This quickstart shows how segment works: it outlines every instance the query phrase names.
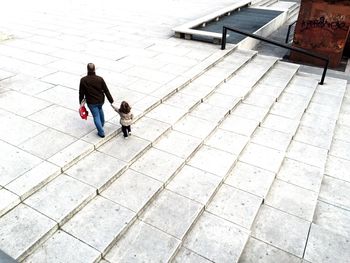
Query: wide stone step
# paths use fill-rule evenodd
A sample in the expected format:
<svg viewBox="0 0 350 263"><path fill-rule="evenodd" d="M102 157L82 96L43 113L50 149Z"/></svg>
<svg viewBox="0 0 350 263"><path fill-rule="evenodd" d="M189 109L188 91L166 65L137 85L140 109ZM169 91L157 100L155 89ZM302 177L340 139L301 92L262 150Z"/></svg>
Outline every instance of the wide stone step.
<svg viewBox="0 0 350 263"><path fill-rule="evenodd" d="M150 146L151 142L147 140L133 136L127 141L123 139L119 136L112 139L98 148L98 150L84 158L70 168L66 170L67 175L61 175L24 201L28 203L57 222L62 225L66 222L99 192L103 190L107 187L122 174L123 170L135 160L139 158ZM257 53L240 51L236 55L237 60L240 61L240 66L237 63L232 72L227 72L226 76L220 80L216 79L217 83L212 86L214 89L234 72L238 68L243 65ZM145 195L146 199L145 203L138 201L139 206L135 206L129 210L139 213L142 209L160 189L156 187L155 191ZM184 110L182 103L180 107L171 106L187 113L194 105L187 105ZM65 198L60 200L61 193L63 188L71 189L71 193L65 193ZM161 129L158 135L159 136L169 129L169 125L160 125ZM102 177L95 177L96 171L104 170ZM153 129L159 129L158 122L155 123L151 121ZM150 180L151 186L156 186L155 180ZM127 173L124 173L121 178L128 178ZM111 163L106 167L105 162ZM227 63L221 67L228 67ZM195 101L190 101L194 104L198 103ZM158 140L153 135L153 140ZM149 181L148 177L144 176L143 177ZM145 186L143 181L140 185ZM176 103L174 99L170 102ZM98 159L101 159L96 163L94 162ZM159 107L166 104L159 104ZM146 134L151 135L152 131ZM115 144L121 147L116 148ZM65 205L66 201L70 205ZM49 199L44 200L45 196ZM47 233L47 237L51 234ZM138 127L136 122L135 127Z"/></svg>

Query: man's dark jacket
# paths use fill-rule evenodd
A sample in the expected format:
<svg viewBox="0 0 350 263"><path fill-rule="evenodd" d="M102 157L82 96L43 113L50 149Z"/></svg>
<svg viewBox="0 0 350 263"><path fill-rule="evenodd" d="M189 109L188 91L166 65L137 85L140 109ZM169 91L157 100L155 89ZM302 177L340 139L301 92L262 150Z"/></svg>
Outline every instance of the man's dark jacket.
<svg viewBox="0 0 350 263"><path fill-rule="evenodd" d="M91 73L88 74L88 75L82 78L81 78L80 82L79 93L79 102L81 103L85 96L87 104L103 104L104 102L104 94L106 95L109 102L112 103L114 101L111 95L103 78Z"/></svg>

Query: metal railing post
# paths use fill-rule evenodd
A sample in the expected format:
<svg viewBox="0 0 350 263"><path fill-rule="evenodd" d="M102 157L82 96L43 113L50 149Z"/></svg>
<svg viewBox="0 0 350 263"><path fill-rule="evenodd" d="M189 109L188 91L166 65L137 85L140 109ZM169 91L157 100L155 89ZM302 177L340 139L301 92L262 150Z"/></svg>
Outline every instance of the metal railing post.
<svg viewBox="0 0 350 263"><path fill-rule="evenodd" d="M226 37L227 33L227 29L224 25L223 29L222 38L221 45L221 49L224 50L225 50L226 44Z"/></svg>
<svg viewBox="0 0 350 263"><path fill-rule="evenodd" d="M324 83L324 80L326 75L327 67L328 69L329 60L329 58L326 62L323 72L321 79L322 80L318 83L321 85L325 84Z"/></svg>

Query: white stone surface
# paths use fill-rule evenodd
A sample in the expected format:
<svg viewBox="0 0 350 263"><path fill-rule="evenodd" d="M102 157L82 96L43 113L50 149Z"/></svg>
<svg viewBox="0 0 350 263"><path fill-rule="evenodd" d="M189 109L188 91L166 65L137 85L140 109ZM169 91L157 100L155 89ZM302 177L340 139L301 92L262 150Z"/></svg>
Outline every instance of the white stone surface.
<svg viewBox="0 0 350 263"><path fill-rule="evenodd" d="M333 262L346 263L350 257L349 241L348 238L333 233L315 224L312 224L307 245L305 252L304 258L311 262Z"/></svg>
<svg viewBox="0 0 350 263"><path fill-rule="evenodd" d="M210 203L207 209L210 212L229 221L239 225L249 230L253 222L263 200L262 198L248 193L225 184L223 184L219 189Z"/></svg>
<svg viewBox="0 0 350 263"><path fill-rule="evenodd" d="M268 244L256 239L251 237L248 241L246 246L239 261L241 263L257 263L255 262L264 263L278 263L282 262L295 263L300 263L301 259L286 252L282 250L276 248Z"/></svg>
<svg viewBox="0 0 350 263"><path fill-rule="evenodd" d="M97 149L99 151L114 157L127 163L131 162L146 150L150 146L150 142L132 135L125 139L122 134L112 139Z"/></svg>
<svg viewBox="0 0 350 263"><path fill-rule="evenodd" d="M164 122L172 125L175 123L182 117L186 114L188 110L179 108L169 105L165 104L161 104L154 109L145 115L147 117Z"/></svg>
<svg viewBox="0 0 350 263"><path fill-rule="evenodd" d="M92 144L85 142L81 140L77 140L77 141L60 151L48 159L48 161L53 163L65 170L88 154L92 152L94 150L94 146Z"/></svg>
<svg viewBox="0 0 350 263"><path fill-rule="evenodd" d="M275 100L275 97L256 93L251 93L244 101L244 103L248 104L253 105L264 108L270 108L273 104Z"/></svg>
<svg viewBox="0 0 350 263"><path fill-rule="evenodd" d="M323 228L332 232L337 233L346 237L350 237L350 211L326 203L318 200L313 221L313 222Z"/></svg>
<svg viewBox="0 0 350 263"><path fill-rule="evenodd" d="M350 142L350 127L345 125L338 124L335 129L334 134L334 138L337 139L348 142Z"/></svg>
<svg viewBox="0 0 350 263"><path fill-rule="evenodd" d="M96 190L88 185L63 174L59 176L25 200L25 203L30 206L51 218L62 225L68 219L85 203L93 198L96 194Z"/></svg>
<svg viewBox="0 0 350 263"><path fill-rule="evenodd" d="M50 128L45 130L41 133L29 139L23 143L18 146L28 152L43 159L48 159L53 155L67 147L69 145L76 141L76 138L69 135Z"/></svg>
<svg viewBox="0 0 350 263"><path fill-rule="evenodd" d="M186 159L198 148L201 143L201 139L172 130L157 141L154 145L155 148L162 150L175 155L181 158Z"/></svg>
<svg viewBox="0 0 350 263"><path fill-rule="evenodd" d="M131 127L132 131L132 134L137 136L143 139L153 142L170 128L170 124L155 120L156 119L146 118L148 117L144 117L139 120Z"/></svg>
<svg viewBox="0 0 350 263"><path fill-rule="evenodd" d="M1 147L0 156L0 185L4 186L18 177L31 169L43 161L39 158L23 151L13 146L2 141L0 141L0 149Z"/></svg>
<svg viewBox="0 0 350 263"><path fill-rule="evenodd" d="M315 114L308 113L304 113L304 114L301 120L300 124L304 126L313 127L318 127L319 129L326 130L330 130L334 129L336 122L334 119L325 117Z"/></svg>
<svg viewBox="0 0 350 263"><path fill-rule="evenodd" d="M190 112L190 115L193 116L206 120L217 123L223 119L226 114L228 114L228 112L226 109L219 107L214 106L206 103L202 103L197 106L196 106L194 110Z"/></svg>
<svg viewBox="0 0 350 263"><path fill-rule="evenodd" d="M212 262L197 254L183 247L181 247L181 248L174 259L174 263L190 263L194 262L199 263L208 263Z"/></svg>
<svg viewBox="0 0 350 263"><path fill-rule="evenodd" d="M325 149L320 148L307 144L299 142L293 140L287 152L286 157L298 161L318 167L322 168L325 166L327 157L327 150Z"/></svg>
<svg viewBox="0 0 350 263"><path fill-rule="evenodd" d="M350 183L337 179L328 176L324 176L319 196L319 200L324 201L330 204L334 205L339 206L345 209L350 209L350 199L348 198L350 193Z"/></svg>
<svg viewBox="0 0 350 263"><path fill-rule="evenodd" d="M46 234L57 229L57 223L26 205L21 204L2 217L0 219L0 226L1 224L0 233L1 238L0 241L0 249L10 256L16 259L22 259L35 244L39 240Z"/></svg>
<svg viewBox="0 0 350 263"><path fill-rule="evenodd" d="M76 262L78 263L95 262L100 259L101 256L99 252L81 241L62 231L58 231L42 245L24 260L25 263L44 262Z"/></svg>
<svg viewBox="0 0 350 263"><path fill-rule="evenodd" d="M339 110L339 108L334 108L331 106L321 104L317 103L311 102L306 111L306 112L310 113L314 113L320 115L324 117L330 118L337 119Z"/></svg>
<svg viewBox="0 0 350 263"><path fill-rule="evenodd" d="M113 241L119 238L127 229L136 217L134 212L98 195L97 197L90 202L62 227L63 230L86 243L102 253L111 245Z"/></svg>
<svg viewBox="0 0 350 263"><path fill-rule="evenodd" d="M147 224L137 220L133 226L129 230L117 243L105 257L108 261L115 262L123 262L127 263L136 262L167 262L175 252L180 244L180 241L173 237Z"/></svg>
<svg viewBox="0 0 350 263"><path fill-rule="evenodd" d="M261 126L265 128L267 128L278 131L293 135L294 135L298 127L299 123L299 121L290 119L280 116L272 114L268 114Z"/></svg>
<svg viewBox="0 0 350 263"><path fill-rule="evenodd" d="M45 184L60 174L61 174L61 169L57 166L48 162L44 161L16 179L7 185L6 188L17 194L23 200L33 193Z"/></svg>
<svg viewBox="0 0 350 263"><path fill-rule="evenodd" d="M267 114L269 110L269 109L256 106L248 104L242 103L236 108L232 111L232 114L238 116L246 118L251 120L255 120L260 122L264 119Z"/></svg>
<svg viewBox="0 0 350 263"><path fill-rule="evenodd" d="M253 165L272 172L277 173L280 168L281 165L284 157L284 153L280 151L253 143L250 143L245 149L241 155L239 159L240 161Z"/></svg>
<svg viewBox="0 0 350 263"><path fill-rule="evenodd" d="M182 91L178 92L165 101L164 100L164 104L170 105L188 111L197 104L201 102L200 101L201 97L197 96L190 95L183 93L181 92Z"/></svg>
<svg viewBox="0 0 350 263"><path fill-rule="evenodd" d="M302 126L299 126L298 130L295 136L294 135L294 140L308 144L329 150L332 142L333 132L332 130L328 130L326 131L320 130L317 126L313 127L309 127L301 125Z"/></svg>
<svg viewBox="0 0 350 263"><path fill-rule="evenodd" d="M103 196L137 213L139 213L144 207L152 198L152 197L162 189L162 183L151 178L131 170L127 170L126 172L122 174L119 178L104 191L100 194Z"/></svg>
<svg viewBox="0 0 350 263"><path fill-rule="evenodd" d="M183 244L183 246L208 259L215 262L237 262L248 238L249 232L232 223L206 212L204 212L187 237Z"/></svg>
<svg viewBox="0 0 350 263"><path fill-rule="evenodd" d="M220 178L214 175L199 169L186 165L181 169L181 170L171 181L166 188L174 192L203 204L206 205L213 194L219 185L221 180Z"/></svg>
<svg viewBox="0 0 350 263"><path fill-rule="evenodd" d="M0 121L2 125L0 127L0 132L2 141L4 141L16 146L24 142L30 138L44 131L47 127L36 122L30 120L26 118L1 110L0 111Z"/></svg>
<svg viewBox="0 0 350 263"><path fill-rule="evenodd" d="M313 218L314 210L316 205L318 194L309 190L284 182L280 180L276 179L272 185L268 195L265 200L265 204L278 209L299 217L311 222Z"/></svg>
<svg viewBox="0 0 350 263"><path fill-rule="evenodd" d="M176 156L152 147L131 166L131 169L151 177L165 183L174 175L179 168L181 168L185 160L180 158Z"/></svg>
<svg viewBox="0 0 350 263"><path fill-rule="evenodd" d="M196 219L204 209L203 205L199 203L177 194L172 192L168 190L163 190L160 194L149 206L145 212L140 217L142 221L147 223L181 240L194 223Z"/></svg>
<svg viewBox="0 0 350 263"><path fill-rule="evenodd" d="M255 132L251 140L252 142L281 151L286 151L291 141L292 137L292 135L267 128L259 127Z"/></svg>
<svg viewBox="0 0 350 263"><path fill-rule="evenodd" d="M297 256L302 257L306 243L309 229L311 223L304 220L273 208L263 205L260 210L252 228L252 236L256 238L274 246ZM289 230L293 229L293 231Z"/></svg>
<svg viewBox="0 0 350 263"><path fill-rule="evenodd" d="M225 151L234 154L238 156L242 151L250 139L246 136L241 135L221 129L217 129L210 137L205 143L205 145Z"/></svg>
<svg viewBox="0 0 350 263"><path fill-rule="evenodd" d="M231 110L232 109L239 103L240 100L241 99L234 96L224 95L217 92L214 92L214 93L204 100L204 102L209 104L215 106L223 108L227 110Z"/></svg>
<svg viewBox="0 0 350 263"><path fill-rule="evenodd" d="M306 106L299 106L294 104L290 104L279 102L278 102L274 104L270 111L270 113L276 115L292 119L296 119L299 120L303 114Z"/></svg>
<svg viewBox="0 0 350 263"><path fill-rule="evenodd" d="M333 140L332 145L330 151L330 155L348 160L350 160L350 142L348 142L340 140Z"/></svg>
<svg viewBox="0 0 350 263"><path fill-rule="evenodd" d="M251 165L238 161L224 182L227 184L256 195L262 197L266 196L275 177L274 173Z"/></svg>
<svg viewBox="0 0 350 263"><path fill-rule="evenodd" d="M233 115L229 115L222 124L220 128L226 130L250 137L259 125L259 121L247 119L243 117Z"/></svg>
<svg viewBox="0 0 350 263"><path fill-rule="evenodd" d="M313 166L297 161L287 158L285 158L282 166L277 176L280 179L284 181L304 188L318 193L320 188L323 177L323 168Z"/></svg>
<svg viewBox="0 0 350 263"><path fill-rule="evenodd" d="M0 216L2 215L20 203L20 199L19 196L3 188L1 189L0 190L0 198L1 202L0 205Z"/></svg>
<svg viewBox="0 0 350 263"><path fill-rule="evenodd" d="M187 115L175 124L173 127L174 130L202 139L206 138L212 131L216 126L217 125L215 122L211 122L200 118L189 115Z"/></svg>
<svg viewBox="0 0 350 263"><path fill-rule="evenodd" d="M94 187L100 191L110 182L115 180L115 179L126 167L126 163L118 159L112 157L106 154L96 151L94 151L67 170L66 169L66 174Z"/></svg>
<svg viewBox="0 0 350 263"><path fill-rule="evenodd" d="M198 81L198 79L195 80L186 86L182 89L181 88L181 93L190 95L194 96L198 96L203 98L207 96L213 90L213 86L208 83L202 83L204 84L197 83Z"/></svg>
<svg viewBox="0 0 350 263"><path fill-rule="evenodd" d="M329 175L329 176L349 182L350 182L350 173L347 171L350 171L350 161L340 158L329 155L327 161L326 167L325 170L325 174Z"/></svg>
<svg viewBox="0 0 350 263"><path fill-rule="evenodd" d="M236 162L237 156L217 149L206 146L202 146L191 159L188 163L191 166L198 168L216 175L222 178L226 176L232 166ZM212 157L215 156L215 158Z"/></svg>

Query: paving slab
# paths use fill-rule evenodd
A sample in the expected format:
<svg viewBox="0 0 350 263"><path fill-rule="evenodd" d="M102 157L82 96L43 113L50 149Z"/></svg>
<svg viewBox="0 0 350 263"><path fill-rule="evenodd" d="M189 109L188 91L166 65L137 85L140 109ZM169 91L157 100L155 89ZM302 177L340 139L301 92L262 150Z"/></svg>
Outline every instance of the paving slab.
<svg viewBox="0 0 350 263"><path fill-rule="evenodd" d="M148 113L146 114L146 118L147 117L173 125L175 123L182 117L187 113L188 109L185 109L179 108L169 105L163 103L152 110Z"/></svg>
<svg viewBox="0 0 350 263"><path fill-rule="evenodd" d="M350 211L331 205L321 201L318 201L316 206L314 218L313 222L323 228L332 232L337 233L346 237L350 237Z"/></svg>
<svg viewBox="0 0 350 263"><path fill-rule="evenodd" d="M67 223L63 225L62 229L68 233L91 246L102 253L104 253L111 245L117 239L124 233L136 217L136 213L109 200L100 196L97 196L88 204L68 221Z"/></svg>
<svg viewBox="0 0 350 263"><path fill-rule="evenodd" d="M158 138L164 133L170 129L170 124L166 123L153 119L145 117L144 117L139 120L131 127L132 129L132 134L133 134L143 139L153 142Z"/></svg>
<svg viewBox="0 0 350 263"><path fill-rule="evenodd" d="M322 227L315 224L312 224L305 252L304 258L311 262L347 262L350 257L350 248L349 239L340 235L336 234L331 231L327 230Z"/></svg>
<svg viewBox="0 0 350 263"><path fill-rule="evenodd" d="M329 94L316 90L314 95L312 99L313 102L325 105L331 106L331 107L339 109L341 106L343 98L342 96Z"/></svg>
<svg viewBox="0 0 350 263"><path fill-rule="evenodd" d="M199 138L194 137L174 130L172 130L166 134L156 142L153 146L158 149L162 150L175 155L181 158L186 159L199 147L202 142Z"/></svg>
<svg viewBox="0 0 350 263"><path fill-rule="evenodd" d="M329 155L327 161L325 170L325 174L335 178L350 182L350 175L348 172L350 169L350 161L340 158Z"/></svg>
<svg viewBox="0 0 350 263"><path fill-rule="evenodd" d="M0 156L1 161L0 166L0 185L4 186L31 169L43 161L41 159L31 154L25 152L5 142L0 141L0 149L1 147Z"/></svg>
<svg viewBox="0 0 350 263"><path fill-rule="evenodd" d="M237 163L229 174L225 181L225 183L232 186L245 191L256 195L264 198L267 194L273 181L276 175L272 172L238 161Z"/></svg>
<svg viewBox="0 0 350 263"><path fill-rule="evenodd" d="M69 145L76 141L77 139L69 135L50 128L48 128L39 134L27 140L23 143L19 145L20 148L30 153L43 159L47 159L65 148ZM47 142L51 142L48 146Z"/></svg>
<svg viewBox="0 0 350 263"><path fill-rule="evenodd" d="M265 205L262 205L252 228L252 236L285 251L286 251L301 258L303 255L304 250L307 240L308 233L310 225L310 222ZM291 228L295 231L290 231Z"/></svg>
<svg viewBox="0 0 350 263"><path fill-rule="evenodd" d="M201 97L192 95L190 95L183 93L181 91L176 93L164 102L164 104L173 106L187 111L194 107L196 104L200 103Z"/></svg>
<svg viewBox="0 0 350 263"><path fill-rule="evenodd" d="M39 189L45 184L53 179L61 173L61 168L57 166L46 161L44 161L8 184L6 188L15 193L23 200Z"/></svg>
<svg viewBox="0 0 350 263"><path fill-rule="evenodd" d="M251 140L253 142L257 144L265 146L281 151L286 151L291 141L293 135L266 128L260 127L255 131L255 132Z"/></svg>
<svg viewBox="0 0 350 263"><path fill-rule="evenodd" d="M136 172L132 170L128 170L124 173L113 183L104 191L101 194L102 196L119 204L137 213L139 213L145 206L162 188L162 183L156 180L142 174Z"/></svg>
<svg viewBox="0 0 350 263"><path fill-rule="evenodd" d="M207 211L213 214L223 218L229 221L239 225L249 230L253 222L263 200L261 197L259 197L225 184L223 184L216 193L213 199L207 207Z"/></svg>
<svg viewBox="0 0 350 263"><path fill-rule="evenodd" d="M59 71L58 71L41 78L42 82L43 81L51 84L64 86L70 88L77 90L79 87L80 76L75 74L68 73Z"/></svg>
<svg viewBox="0 0 350 263"><path fill-rule="evenodd" d="M311 102L308 107L306 111L306 112L320 115L324 117L336 119L338 118L338 114L340 109L340 105L338 108L334 108L331 106L321 104L317 103Z"/></svg>
<svg viewBox="0 0 350 263"><path fill-rule="evenodd" d="M0 190L0 201L1 199L0 208L0 216L4 214L14 207L20 203L20 199L19 196L9 191L4 188L3 188L1 189Z"/></svg>
<svg viewBox="0 0 350 263"><path fill-rule="evenodd" d="M75 111L56 105L48 107L41 111L31 115L29 118L34 121L55 129L62 132L75 137L79 138L87 134L93 130L96 129L93 123L92 118L88 118L87 121L81 119L76 109Z"/></svg>
<svg viewBox="0 0 350 263"><path fill-rule="evenodd" d="M271 109L270 112L272 114L284 117L291 119L297 119L297 120L301 119L302 116L305 110L306 105L304 107L286 103L276 102Z"/></svg>
<svg viewBox="0 0 350 263"><path fill-rule="evenodd" d="M190 116L194 116L211 122L218 123L228 114L228 111L226 109L210 105L211 104L204 103L200 103L195 109L190 112Z"/></svg>
<svg viewBox="0 0 350 263"><path fill-rule="evenodd" d="M217 129L209 138L205 143L205 145L225 151L234 154L238 156L242 151L246 145L248 143L249 139L247 136L241 135L228 131L221 129Z"/></svg>
<svg viewBox="0 0 350 263"><path fill-rule="evenodd" d="M97 148L98 148L102 145L108 141L113 137L119 132L121 131L121 126L118 122L118 124L116 124L112 121L115 119L112 119L111 122L105 122L104 126L105 136L106 137L102 138L97 134L96 130L94 130L89 133L81 138L81 140L86 141L86 142L94 145L96 149Z"/></svg>
<svg viewBox="0 0 350 263"><path fill-rule="evenodd" d="M332 145L330 151L330 155L348 160L350 160L350 142L348 142L340 140L335 139L334 141L333 139Z"/></svg>
<svg viewBox="0 0 350 263"><path fill-rule="evenodd" d="M285 133L289 134L294 135L297 129L299 124L299 120L294 120L280 116L272 114L268 114L266 118L262 124L261 123L261 127L267 128Z"/></svg>
<svg viewBox="0 0 350 263"><path fill-rule="evenodd" d="M264 108L248 104L242 103L234 109L231 113L234 115L246 118L251 120L255 120L260 122L263 121L267 114L269 110L268 108Z"/></svg>
<svg viewBox="0 0 350 263"><path fill-rule="evenodd" d="M307 97L300 95L296 94L286 91L287 92L283 92L281 96L278 99L278 103L289 105L290 107L301 108L302 108L304 111L307 106L309 102L309 97ZM305 87L304 89L306 89Z"/></svg>
<svg viewBox="0 0 350 263"><path fill-rule="evenodd" d="M175 124L173 127L174 130L202 139L204 139L214 130L217 125L215 122L211 122L200 118L189 115L187 115Z"/></svg>
<svg viewBox="0 0 350 263"><path fill-rule="evenodd" d="M265 200L265 204L301 218L311 222L313 218L314 210L316 205L318 194L317 192L313 192L305 189L285 182L280 180L276 179L272 185L268 195Z"/></svg>
<svg viewBox="0 0 350 263"><path fill-rule="evenodd" d="M0 249L0 261L3 263L15 263L18 261L16 261L11 257L6 254L2 251Z"/></svg>
<svg viewBox="0 0 350 263"><path fill-rule="evenodd" d="M224 178L227 174L237 159L237 156L214 148L203 145L190 160L187 165L189 165L208 172L216 175L222 178ZM215 156L215 158L212 157Z"/></svg>
<svg viewBox="0 0 350 263"><path fill-rule="evenodd" d="M0 249L10 256L17 260L21 260L35 247L37 242L45 235L56 230L57 228L57 223L26 205L21 204L0 218L0 226L1 224L0 233L2 238L0 240Z"/></svg>
<svg viewBox="0 0 350 263"><path fill-rule="evenodd" d="M206 212L204 212L187 237L183 244L183 246L193 251L197 254L215 262L238 262L240 255L243 250L249 236L249 232L232 223Z"/></svg>
<svg viewBox="0 0 350 263"><path fill-rule="evenodd" d="M340 140L348 142L350 142L350 127L345 125L338 124L335 128L334 134L334 138Z"/></svg>
<svg viewBox="0 0 350 263"><path fill-rule="evenodd" d="M272 96L264 95L256 93L250 93L248 97L244 100L244 103L260 107L269 109L274 103L276 99Z"/></svg>
<svg viewBox="0 0 350 263"><path fill-rule="evenodd" d="M294 141L294 139L291 143L286 155L288 158L305 163L311 165L322 168L325 166L327 157L327 150L307 144L300 142Z"/></svg>
<svg viewBox="0 0 350 263"><path fill-rule="evenodd" d="M0 110L0 120L2 124L0 127L0 132L2 141L4 141L16 146L17 146L24 142L30 138L44 131L47 127L38 123L8 112Z"/></svg>
<svg viewBox="0 0 350 263"><path fill-rule="evenodd" d="M141 220L181 240L185 235L194 223L196 219L201 213L204 209L203 205L187 198L172 192L168 190L164 190L157 197L149 206L147 209L140 217Z"/></svg>
<svg viewBox="0 0 350 263"><path fill-rule="evenodd" d="M127 263L136 262L167 262L177 250L181 241L147 224L137 220L124 236L116 244L105 257L109 262L123 262Z"/></svg>
<svg viewBox="0 0 350 263"><path fill-rule="evenodd" d="M204 205L206 205L216 190L220 183L221 179L214 175L199 169L186 165L182 169L171 181L166 188L172 191L188 198L196 201Z"/></svg>
<svg viewBox="0 0 350 263"><path fill-rule="evenodd" d="M127 164L120 160L112 157L106 154L96 151L94 151L67 170L65 173L70 176L74 178L92 186L100 192L105 188L119 176L126 168Z"/></svg>
<svg viewBox="0 0 350 263"><path fill-rule="evenodd" d="M255 120L250 120L243 117L233 115L229 115L225 120L220 127L222 129L233 132L250 137L254 132L259 125L259 121Z"/></svg>
<svg viewBox="0 0 350 263"><path fill-rule="evenodd" d="M208 83L205 84L197 83L198 81L197 79L192 82L188 84L188 85L181 89L181 93L199 97L204 98L213 91L214 87Z"/></svg>
<svg viewBox="0 0 350 263"><path fill-rule="evenodd" d="M253 80L245 78L245 77L238 75L234 75L231 79L226 82L221 84L215 91L220 94L225 95L232 97L239 98L244 98L249 92L254 84Z"/></svg>
<svg viewBox="0 0 350 263"><path fill-rule="evenodd" d="M336 122L336 120L331 118L324 117L313 113L309 113L305 112L303 116L300 123L301 125L311 127L318 127L319 129L326 130L333 130L335 126Z"/></svg>
<svg viewBox="0 0 350 263"><path fill-rule="evenodd" d="M109 155L123 161L127 163L131 162L149 148L151 144L149 141L139 138L136 136L129 136L127 140L120 134L103 145L97 150L101 152Z"/></svg>
<svg viewBox="0 0 350 263"><path fill-rule="evenodd" d="M67 169L90 153L94 150L94 146L93 145L82 140L78 140L76 141L57 153L48 159L48 161L62 168L63 171L67 170Z"/></svg>
<svg viewBox="0 0 350 263"><path fill-rule="evenodd" d="M5 110L11 112L20 116L25 117L30 115L47 107L51 105L52 104L48 102L31 96L26 95L16 91L8 91L0 97L0 107Z"/></svg>
<svg viewBox="0 0 350 263"><path fill-rule="evenodd" d="M216 92L214 92L214 93L204 100L204 102L214 106L220 107L225 109L226 110L230 110L234 108L240 101L240 98L239 98L235 96L226 95Z"/></svg>
<svg viewBox="0 0 350 263"><path fill-rule="evenodd" d="M251 237L248 241L246 246L240 258L239 262L244 263L254 263L258 262L263 263L278 263L282 262L295 263L300 263L301 259L293 255L282 250L276 248L268 244L256 239Z"/></svg>
<svg viewBox="0 0 350 263"><path fill-rule="evenodd" d="M279 83L280 81L277 82L273 81L271 81L268 77L265 81L264 79L255 86L253 92L252 90L251 94L256 94L254 93L271 96L277 99L279 97L285 86L285 83L282 87Z"/></svg>
<svg viewBox="0 0 350 263"><path fill-rule="evenodd" d="M328 176L324 176L319 196L319 200L326 202L330 204L335 205L341 207L345 209L350 209L350 199L348 198L350 193L350 183L334 178Z"/></svg>
<svg viewBox="0 0 350 263"><path fill-rule="evenodd" d="M75 179L66 175L62 174L46 185L34 194L27 198L24 202L31 207L53 219L58 223L62 225L73 215L87 202L93 198L96 194L96 189Z"/></svg>
<svg viewBox="0 0 350 263"><path fill-rule="evenodd" d="M278 174L277 173L277 178L289 183L293 184L298 186L318 193L320 189L323 176L323 168L321 168L303 163L299 161L297 161L287 158L285 158L282 166Z"/></svg>
<svg viewBox="0 0 350 263"><path fill-rule="evenodd" d="M277 173L279 170L284 158L284 153L280 151L270 148L253 143L249 143L244 150L240 156L239 160L246 163L253 165L272 172Z"/></svg>
<svg viewBox="0 0 350 263"><path fill-rule="evenodd" d="M47 240L36 250L26 258L23 262L27 263L42 262L76 262L78 263L95 262L100 259L101 256L99 252L81 241L68 234L63 231L57 231L54 235ZM64 253L61 252L64 251Z"/></svg>
<svg viewBox="0 0 350 263"><path fill-rule="evenodd" d="M190 263L194 262L199 263L208 263L213 262L201 256L190 250L183 247L182 246L174 259L173 263Z"/></svg>
<svg viewBox="0 0 350 263"><path fill-rule="evenodd" d="M331 130L326 131L320 130L317 126L315 127L309 127L301 125L300 125L296 134L294 137L294 140L322 148L326 149L330 149L332 141L333 135L333 131Z"/></svg>
<svg viewBox="0 0 350 263"><path fill-rule="evenodd" d="M135 162L134 162L130 168L136 171L151 177L160 181L164 183L168 181L182 166L184 164L185 160L176 156L152 147L142 156Z"/></svg>

